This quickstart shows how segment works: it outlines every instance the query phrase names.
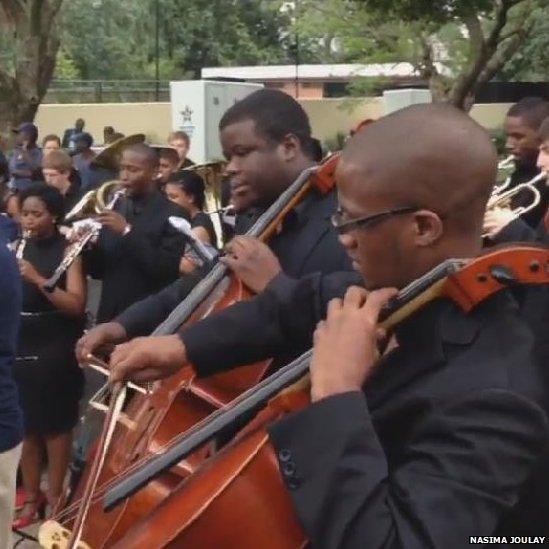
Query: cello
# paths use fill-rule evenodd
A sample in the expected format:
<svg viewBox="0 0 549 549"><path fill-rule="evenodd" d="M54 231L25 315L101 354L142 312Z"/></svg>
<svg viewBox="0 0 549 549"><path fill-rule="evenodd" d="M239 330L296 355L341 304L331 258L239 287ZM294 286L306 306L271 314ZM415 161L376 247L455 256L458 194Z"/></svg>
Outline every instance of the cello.
<svg viewBox="0 0 549 549"><path fill-rule="evenodd" d="M132 526L113 547L204 547L285 549L302 547L307 544L306 536L297 520L266 430L268 425L287 414L301 409L310 404L306 379L311 353L310 351L244 393L223 410L218 411L189 430L164 453L137 467L106 494L105 506L112 509L166 470L252 411L261 411L231 443L203 464L198 471L181 484L147 516ZM549 284L549 249L531 246L521 246L496 250L472 260L448 260L402 290L382 312L380 326L389 330L435 299L443 298L451 300L466 313L472 311L477 305L508 286L516 284Z"/></svg>
<svg viewBox="0 0 549 549"><path fill-rule="evenodd" d="M204 380L197 380L190 367L183 368L180 373L156 384L150 393L133 395L112 435L111 448L99 461L105 460L96 480L100 488L95 492L88 519L83 528L83 537L93 547L110 546L137 520L161 501L215 449L213 444L207 445L176 465L151 484L146 492L140 493L113 512L105 513L99 504L98 495L120 476L145 457L159 453L176 436L230 401L263 378L268 370L271 361L264 361ZM152 334L163 335L174 333L185 323L195 322L217 310L227 307L238 301L251 297L251 292L222 264L218 262L188 296ZM334 186L333 176L338 156L332 156L320 166L307 169L297 179L258 220L247 234L266 241L275 233L286 215L311 192L328 193ZM72 529L86 482L82 482L70 503L52 518L68 528ZM94 468L93 462L86 470L83 480L88 479Z"/></svg>

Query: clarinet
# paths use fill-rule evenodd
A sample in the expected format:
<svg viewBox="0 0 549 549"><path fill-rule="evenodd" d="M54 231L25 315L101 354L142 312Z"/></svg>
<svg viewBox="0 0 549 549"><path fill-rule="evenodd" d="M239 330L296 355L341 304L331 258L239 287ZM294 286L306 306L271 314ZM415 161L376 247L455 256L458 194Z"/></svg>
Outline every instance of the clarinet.
<svg viewBox="0 0 549 549"><path fill-rule="evenodd" d="M44 291L50 293L54 291L61 278L89 242L94 238L98 236L102 227L100 223L92 219L86 219L80 227L81 233L78 238L69 246L68 250L63 259L56 269L51 277L46 281L42 287ZM125 194L125 190L119 190L114 195L111 201L106 205L105 210L112 210L117 200Z"/></svg>
<svg viewBox="0 0 549 549"><path fill-rule="evenodd" d="M32 231L28 230L24 230L22 234L21 238L17 244L17 246L15 250L15 256L17 260L19 260L23 259L24 250L26 246L27 242L31 236Z"/></svg>

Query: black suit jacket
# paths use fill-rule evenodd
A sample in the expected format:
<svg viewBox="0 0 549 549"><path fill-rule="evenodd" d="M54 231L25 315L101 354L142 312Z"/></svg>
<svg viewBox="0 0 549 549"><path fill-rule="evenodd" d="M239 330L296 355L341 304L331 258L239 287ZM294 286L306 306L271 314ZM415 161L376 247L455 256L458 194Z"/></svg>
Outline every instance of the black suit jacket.
<svg viewBox="0 0 549 549"><path fill-rule="evenodd" d="M309 273L318 272L326 274L338 271L351 270L351 264L330 223L330 217L336 209L337 194L333 191L325 195L313 192L292 212L287 217L280 233L271 239L269 245L280 261L283 271L292 277L299 277ZM148 334L167 317L170 312L181 302L200 279L203 273L199 273L190 276L182 277L157 294L135 304L119 315L115 320L125 327L128 337ZM263 211L255 211L240 217L238 226L241 233L245 232Z"/></svg>
<svg viewBox="0 0 549 549"><path fill-rule="evenodd" d="M185 237L174 229L167 220L170 215L186 216L185 211L170 201L159 192L155 192L144 201L129 199L122 199L117 202L115 210L122 214L132 226L132 230L125 236L118 235L106 229L102 230L97 245L88 256L88 263L92 276L102 279L103 285L98 314L98 322L109 321L133 303L157 291L179 277L179 262L187 241Z"/></svg>
<svg viewBox="0 0 549 549"><path fill-rule="evenodd" d="M518 316L516 304L507 293L501 293L465 316L453 303L442 299L432 303L396 329L400 347L386 356L362 392L349 393L325 399L271 426L270 432L283 478L291 495L298 518L314 547L334 548L424 547L459 548L469 545L469 536L491 536L504 526L515 506L522 486L539 456L547 438L546 417L539 405L542 399L539 372L531 360L532 334ZM293 348L306 349L317 321L324 316L327 302L358 280L350 273L321 278L314 276L297 281L279 275L264 293L184 331L181 335L190 359L201 376L212 374L224 367L248 363ZM215 346L206 344L204 327L213 330L223 327L223 341Z"/></svg>

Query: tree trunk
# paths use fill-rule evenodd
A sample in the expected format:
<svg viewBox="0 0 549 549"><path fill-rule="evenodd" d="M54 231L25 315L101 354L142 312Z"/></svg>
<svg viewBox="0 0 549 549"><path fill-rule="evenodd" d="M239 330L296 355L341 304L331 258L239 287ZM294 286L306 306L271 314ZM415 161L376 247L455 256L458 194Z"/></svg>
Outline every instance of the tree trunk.
<svg viewBox="0 0 549 549"><path fill-rule="evenodd" d="M13 0L0 0L0 15L6 15L5 20L1 23L14 38L14 49L16 53L15 68L12 74L0 66L0 131L7 133L22 122L29 122L33 121L39 106L46 93L54 72L56 58L60 43L57 34L56 19L63 0L35 0L28 2Z"/></svg>

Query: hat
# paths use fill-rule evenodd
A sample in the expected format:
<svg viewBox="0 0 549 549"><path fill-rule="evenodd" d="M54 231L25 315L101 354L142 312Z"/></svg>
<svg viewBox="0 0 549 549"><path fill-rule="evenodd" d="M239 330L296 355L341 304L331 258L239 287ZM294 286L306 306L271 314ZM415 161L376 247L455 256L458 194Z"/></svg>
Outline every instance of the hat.
<svg viewBox="0 0 549 549"><path fill-rule="evenodd" d="M26 123L21 123L17 128L13 128L12 131L15 133L22 133L20 132L28 133L36 140L38 136L38 130L37 126L32 123L28 122L24 122Z"/></svg>
<svg viewBox="0 0 549 549"><path fill-rule="evenodd" d="M74 135L73 139L75 143L81 141L85 143L88 147L91 147L93 143L93 138L91 134L87 132L81 132Z"/></svg>

